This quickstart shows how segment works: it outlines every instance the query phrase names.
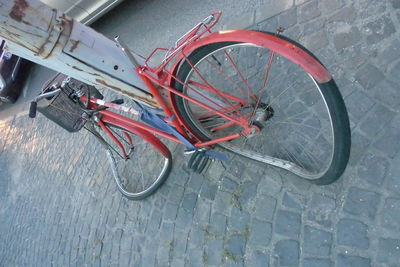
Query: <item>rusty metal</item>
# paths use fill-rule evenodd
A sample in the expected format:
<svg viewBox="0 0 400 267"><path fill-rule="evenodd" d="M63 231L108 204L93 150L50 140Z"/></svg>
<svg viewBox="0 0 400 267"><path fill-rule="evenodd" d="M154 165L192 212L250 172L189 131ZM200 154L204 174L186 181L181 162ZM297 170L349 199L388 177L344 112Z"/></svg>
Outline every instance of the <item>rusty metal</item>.
<svg viewBox="0 0 400 267"><path fill-rule="evenodd" d="M126 91L120 88L113 86L109 84L105 81L100 79L95 80L100 84L104 85L104 86L120 93L127 96L146 104L151 105L149 106L155 107L161 109L161 106L156 101L155 103L152 95L151 98L152 99L144 98L131 92Z"/></svg>

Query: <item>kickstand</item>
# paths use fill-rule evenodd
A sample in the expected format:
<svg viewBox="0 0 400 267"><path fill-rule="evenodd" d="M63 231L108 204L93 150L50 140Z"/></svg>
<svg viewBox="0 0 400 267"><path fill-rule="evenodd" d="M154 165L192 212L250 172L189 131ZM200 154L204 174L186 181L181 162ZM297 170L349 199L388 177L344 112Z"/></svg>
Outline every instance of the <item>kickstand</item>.
<svg viewBox="0 0 400 267"><path fill-rule="evenodd" d="M188 163L188 167L197 173L201 173L205 168L210 158L207 154L206 151L195 151L191 156Z"/></svg>

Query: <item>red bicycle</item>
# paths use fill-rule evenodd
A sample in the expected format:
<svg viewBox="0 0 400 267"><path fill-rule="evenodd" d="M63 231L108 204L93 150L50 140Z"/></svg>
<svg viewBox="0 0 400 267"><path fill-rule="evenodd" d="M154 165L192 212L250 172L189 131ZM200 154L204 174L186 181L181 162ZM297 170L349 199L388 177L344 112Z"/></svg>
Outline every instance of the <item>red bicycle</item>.
<svg viewBox="0 0 400 267"><path fill-rule="evenodd" d="M136 71L159 104L159 109L150 108L137 101L133 101L133 106L125 106L122 99L107 102L96 89L72 79L56 78L48 83L40 96L33 103L30 116L34 116L36 103L39 102L39 111L72 133L84 127L96 136L106 149L118 188L124 196L130 199L142 199L153 193L166 179L171 169L171 152L156 136L165 138L186 145L188 153L194 153L188 164L196 171L202 171L209 157L225 158L222 154L211 151L216 145L250 159L266 163L289 171L316 184L330 184L341 176L348 162L350 147L350 132L348 116L342 97L331 75L316 57L299 44L277 33L240 30L212 32L211 28L220 20L221 13L217 11L197 25L180 39L172 49L157 49L141 65L134 59L125 45L116 39L117 43L130 59ZM165 57L158 66L153 67L148 63L154 54L165 50Z"/></svg>

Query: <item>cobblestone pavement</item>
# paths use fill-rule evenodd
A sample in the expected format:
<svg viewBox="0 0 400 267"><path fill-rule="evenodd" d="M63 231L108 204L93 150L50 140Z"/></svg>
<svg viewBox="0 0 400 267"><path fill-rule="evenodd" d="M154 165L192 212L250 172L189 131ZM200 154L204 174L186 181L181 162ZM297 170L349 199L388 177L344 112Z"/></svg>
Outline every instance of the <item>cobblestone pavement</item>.
<svg viewBox="0 0 400 267"><path fill-rule="evenodd" d="M176 153L172 174L163 187L148 199L138 202L127 201L120 195L115 186L104 153L86 133L68 134L42 117L32 121L24 117L0 124L0 266L130 265L135 266L202 266L206 265L255 266L400 266L400 100L398 86L400 79L400 2L396 0L365 1L333 0L288 1L279 14L266 20L260 18L264 11L258 10L240 19L244 28L255 22L252 28L273 31L279 25L286 27L285 34L299 41L315 53L334 75L348 107L352 130L352 146L350 163L344 175L338 182L328 186L314 186L281 170L235 157L228 163L213 162L205 175L192 174L185 166L186 160L179 147L170 146Z"/></svg>

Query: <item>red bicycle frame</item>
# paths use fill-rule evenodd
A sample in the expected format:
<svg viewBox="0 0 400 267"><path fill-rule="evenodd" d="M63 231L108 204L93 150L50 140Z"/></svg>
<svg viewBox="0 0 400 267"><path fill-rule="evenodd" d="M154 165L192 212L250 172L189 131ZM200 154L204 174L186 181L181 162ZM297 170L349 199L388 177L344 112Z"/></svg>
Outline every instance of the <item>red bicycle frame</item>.
<svg viewBox="0 0 400 267"><path fill-rule="evenodd" d="M289 59L302 67L319 82L324 82L329 81L331 77L329 73L321 63L298 47L291 43L275 36L258 32L243 30L211 32L211 28L219 21L222 12L216 12L211 15L210 22L202 22L197 25L176 43L175 47L169 50L161 48L155 49L146 60L146 64L142 66L137 67L136 71L141 78L168 118L166 122L171 124L178 132L193 143L197 147L203 147L234 139L244 135L248 135L259 130L257 126L249 124L248 116L239 116L229 112L230 108L213 103L213 105L219 107L219 109L203 103L190 96L184 94L174 88L174 83L178 82L186 86L191 87L190 83L186 84L178 79L176 76L177 71L182 62L186 61L193 67L187 56L197 49L206 45L218 42L240 42L251 43L258 46L268 48L273 52ZM218 130L234 124L240 125L243 129L242 133L237 133L204 142L199 137L196 133L191 131L185 120L181 117L173 100L175 95L183 98L207 110L212 114L220 116L224 118L228 121L225 126L214 129ZM172 135L143 123L125 117L107 110L99 111L101 115L101 121L122 126L135 132L146 132L163 137L176 142L182 143L179 139ZM217 91L206 83L204 84L199 83L195 86L216 93L222 98L236 101L238 105L245 106L250 104L246 101L235 97L229 94ZM154 68L148 66L149 59L159 50L167 50L167 55L161 64ZM160 87L164 90L168 90L169 98L168 102L161 94ZM227 101L233 108L236 107L229 101ZM167 65L171 67L167 71Z"/></svg>

